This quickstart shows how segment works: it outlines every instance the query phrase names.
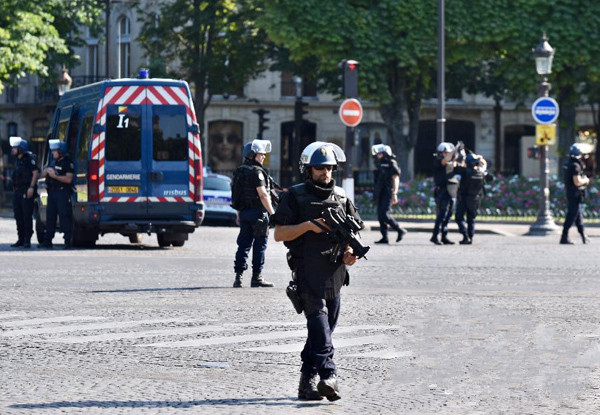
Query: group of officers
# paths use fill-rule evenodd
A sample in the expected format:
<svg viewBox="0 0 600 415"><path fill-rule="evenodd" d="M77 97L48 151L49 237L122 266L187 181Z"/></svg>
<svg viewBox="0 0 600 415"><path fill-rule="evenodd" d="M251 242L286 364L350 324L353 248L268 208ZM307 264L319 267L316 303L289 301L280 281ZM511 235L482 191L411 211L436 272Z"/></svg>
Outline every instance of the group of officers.
<svg viewBox="0 0 600 415"><path fill-rule="evenodd" d="M74 172L74 166L68 154L66 143L59 140L49 140L49 147L52 153L52 158L49 164L40 172L35 155L30 151L28 141L22 138L13 136L9 139L12 155L15 159L12 175L13 197L13 210L17 228L18 239L10 247L30 248L33 234L33 220L34 202L37 196L38 184L38 179L45 179L47 194L46 225L42 236L37 235L41 242L37 247L49 249L53 247L52 241L56 232L57 216L59 217L65 241L64 248L68 250L71 246L72 220L71 195Z"/></svg>

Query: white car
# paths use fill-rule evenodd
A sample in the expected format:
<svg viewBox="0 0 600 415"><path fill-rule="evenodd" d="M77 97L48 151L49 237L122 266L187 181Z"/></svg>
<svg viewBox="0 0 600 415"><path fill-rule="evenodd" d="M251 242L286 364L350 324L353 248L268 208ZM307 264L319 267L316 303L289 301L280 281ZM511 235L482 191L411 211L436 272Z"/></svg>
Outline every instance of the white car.
<svg viewBox="0 0 600 415"><path fill-rule="evenodd" d="M203 200L205 204L205 221L225 222L229 224L235 225L236 221L237 213L230 205L232 200L231 185L231 179L224 175L212 173L204 174L203 181Z"/></svg>

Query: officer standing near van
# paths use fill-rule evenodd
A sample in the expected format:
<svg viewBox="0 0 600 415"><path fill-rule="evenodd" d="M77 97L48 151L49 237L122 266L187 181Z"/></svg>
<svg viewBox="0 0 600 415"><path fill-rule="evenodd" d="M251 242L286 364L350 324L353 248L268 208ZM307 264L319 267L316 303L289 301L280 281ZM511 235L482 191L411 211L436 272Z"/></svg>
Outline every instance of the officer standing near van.
<svg viewBox="0 0 600 415"><path fill-rule="evenodd" d="M399 187L400 177L401 171L395 159L390 146L382 144L372 145L372 155L376 156L377 169L375 173L374 199L377 204L377 212L382 238L374 243L383 244L388 244L388 225L397 232L396 242L400 242L407 231L401 228L391 215L392 206L398 203L397 195Z"/></svg>
<svg viewBox="0 0 600 415"><path fill-rule="evenodd" d="M71 201L72 185L74 174L74 165L67 153L67 144L57 139L49 140L49 145L54 161L53 165L45 168L42 174L42 178L46 178L46 184L48 192L46 230L44 237L44 241L38 246L41 248L53 249L52 241L56 232L57 214L60 219L61 228L64 234L64 249L70 249L71 245L72 227L72 210Z"/></svg>
<svg viewBox="0 0 600 415"><path fill-rule="evenodd" d="M454 177L454 168L456 165L454 159L456 152L456 147L451 143L443 142L438 145L434 161L433 173L435 186L434 193L436 205L436 218L432 236L430 241L436 245L449 244L455 244L447 238L448 228L448 224L451 217L454 202L453 199L457 195L450 192L456 191L457 187L450 183L449 179ZM437 238L441 229L442 236L441 241Z"/></svg>
<svg viewBox="0 0 600 415"><path fill-rule="evenodd" d="M475 230L475 221L485 180L485 172L487 168L487 163L483 157L470 152L466 157L466 166L457 166L454 170L456 174L461 176L457 200L455 219L463 238L459 243L463 245L468 244L472 244ZM466 215L466 227L465 224L465 213Z"/></svg>
<svg viewBox="0 0 600 415"><path fill-rule="evenodd" d="M260 140L256 139L246 144L243 148L244 163L236 169L232 183L232 207L238 211L238 219L240 230L237 240L238 248L235 257L234 265L235 279L233 285L234 289L242 287L242 274L248 268L247 260L250 249L252 248L252 272L251 287L274 287L273 283L264 280L261 274L263 268L268 238L269 218L274 212L270 196L270 184L268 172L264 169L263 164L267 153L271 152L271 144L269 140Z"/></svg>
<svg viewBox="0 0 600 415"><path fill-rule="evenodd" d="M342 285L350 283L346 267L354 264L357 260L349 246L342 250L343 254L332 260L331 255L335 242L317 225L312 221L317 221L327 228L321 214L326 207L336 208L341 214L353 216L362 229L364 226L352 202L347 198L343 189L336 186L332 176L339 163L345 162L345 155L337 145L323 142L314 142L306 147L301 154L300 167L305 182L294 186L284 193L273 218L275 225L275 241L284 241L289 250L288 261L296 278L298 295L307 321L308 336L301 357L302 362L298 398L306 400L319 400L325 397L332 402L341 398L336 373L336 366L333 360L334 350L331 336L336 326L340 310L340 293Z"/></svg>
<svg viewBox="0 0 600 415"><path fill-rule="evenodd" d="M36 191L39 172L35 157L29 150L28 142L20 137L10 137L11 154L16 157L12 176L13 192L13 211L17 226L18 240L10 247L17 247L30 248L33 231L33 220L34 198Z"/></svg>
<svg viewBox="0 0 600 415"><path fill-rule="evenodd" d="M560 240L560 244L573 244L568 235L571 225L575 224L584 244L591 242L585 233L582 217L581 204L585 197L585 190L589 183L589 179L584 173L585 166L582 160L584 149L581 143L574 143L569 150L569 159L564 167L564 180L568 205L567 214L564 222L562 235Z"/></svg>

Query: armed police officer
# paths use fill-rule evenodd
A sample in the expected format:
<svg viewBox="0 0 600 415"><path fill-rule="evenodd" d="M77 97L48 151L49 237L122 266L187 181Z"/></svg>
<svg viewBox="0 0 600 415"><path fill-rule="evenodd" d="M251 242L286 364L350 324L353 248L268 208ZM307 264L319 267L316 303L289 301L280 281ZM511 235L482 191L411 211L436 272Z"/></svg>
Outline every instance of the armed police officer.
<svg viewBox="0 0 600 415"><path fill-rule="evenodd" d="M407 231L401 228L391 215L392 206L398 203L397 195L399 186L401 172L393 154L390 146L382 144L377 144L372 147L372 154L376 157L377 169L375 175L374 198L377 204L377 212L382 238L374 243L385 244L389 243L388 236L388 225L397 232L396 242L400 242Z"/></svg>
<svg viewBox="0 0 600 415"><path fill-rule="evenodd" d="M32 218L34 206L34 197L36 193L37 183L39 172L35 157L29 150L28 142L20 137L10 137L9 141L12 148L11 152L16 157L12 176L13 192L13 211L17 226L18 240L10 247L16 247L31 248L30 242L33 232L33 222Z"/></svg>
<svg viewBox="0 0 600 415"><path fill-rule="evenodd" d="M448 228L448 224L451 217L454 201L453 199L457 196L458 182L455 178L454 168L458 165L455 160L457 154L461 149L448 142L443 142L438 145L434 161L433 173L435 186L434 193L436 205L436 218L432 236L430 241L437 245L454 243L447 238ZM441 241L437 238L441 229L442 236Z"/></svg>
<svg viewBox="0 0 600 415"><path fill-rule="evenodd" d="M270 195L270 182L268 173L263 165L267 153L271 152L271 144L269 140L260 140L256 139L246 144L243 148L244 163L236 169L232 184L232 207L238 211L238 219L240 230L237 240L238 248L235 257L234 265L235 277L233 288L242 288L242 274L248 268L247 261L250 249L252 248L252 272L251 287L274 287L273 283L264 280L261 274L264 265L265 255L268 239L269 217L274 211Z"/></svg>
<svg viewBox="0 0 600 415"><path fill-rule="evenodd" d="M589 179L584 173L584 164L582 160L585 148L579 143L575 143L570 147L569 154L569 159L564 167L564 179L568 204L567 214L563 225L563 229L560 244L573 244L568 235L571 225L575 224L584 244L591 242L585 233L582 217L581 204L585 197L585 190L589 183Z"/></svg>
<svg viewBox="0 0 600 415"><path fill-rule="evenodd" d="M347 198L343 189L336 186L332 176L339 163L345 162L345 155L337 145L318 141L310 144L303 150L300 160L300 169L305 181L290 188L283 196L273 218L275 225L275 241L284 241L289 250L288 262L295 276L300 303L307 321L308 337L300 356L302 361L298 398L309 400L319 400L325 397L331 401L340 399L336 370L336 366L333 360L334 350L331 337L337 323L340 310L340 293L342 285L350 283L346 267L356 263L357 258L349 246L340 246L326 233L327 225L322 213L329 208L335 209L343 217L350 216L361 230L364 226L352 202ZM337 252L334 258L331 252Z"/></svg>
<svg viewBox="0 0 600 415"><path fill-rule="evenodd" d="M48 192L46 229L43 242L38 246L41 248L53 249L52 241L56 232L57 216L60 218L60 224L64 237L64 249L71 249L72 225L72 207L71 203L72 185L74 174L74 165L68 154L66 143L57 139L49 140L49 147L52 152L53 163L46 167L42 173L42 178L46 178L46 185Z"/></svg>
<svg viewBox="0 0 600 415"><path fill-rule="evenodd" d="M458 192L455 219L460 232L464 238L458 243L463 244L472 244L475 230L475 221L486 176L487 163L483 157L472 153L468 153L465 160L466 165L460 165L454 168L454 172L461 177ZM465 224L465 213L466 215L466 227Z"/></svg>

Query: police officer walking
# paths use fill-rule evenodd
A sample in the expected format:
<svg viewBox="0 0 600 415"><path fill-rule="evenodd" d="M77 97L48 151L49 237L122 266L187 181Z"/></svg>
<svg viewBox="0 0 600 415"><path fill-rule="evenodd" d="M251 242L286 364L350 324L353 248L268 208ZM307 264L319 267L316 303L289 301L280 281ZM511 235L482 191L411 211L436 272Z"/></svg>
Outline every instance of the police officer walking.
<svg viewBox="0 0 600 415"><path fill-rule="evenodd" d="M385 244L389 243L388 236L388 225L398 233L396 242L400 242L407 231L401 228L391 215L392 206L398 203L397 195L399 186L401 172L393 154L390 146L382 144L377 144L372 147L372 154L376 157L377 169L375 175L374 198L377 204L377 212L382 238L374 243Z"/></svg>
<svg viewBox="0 0 600 415"><path fill-rule="evenodd" d="M261 274L264 265L265 255L268 239L269 218L274 212L270 196L270 182L268 173L263 165L267 153L271 152L271 144L269 140L260 140L256 139L246 144L243 148L244 163L236 169L232 183L232 207L238 211L238 222L240 226L240 230L237 240L238 248L235 257L234 265L235 277L233 288L242 288L242 274L248 267L246 263L250 249L252 248L252 272L251 287L274 287L273 283L264 280Z"/></svg>
<svg viewBox="0 0 600 415"><path fill-rule="evenodd" d="M67 153L67 144L57 139L49 140L49 145L54 160L54 164L45 168L42 174L42 178L46 178L46 184L48 192L46 229L43 242L39 246L39 248L53 249L52 241L56 232L57 215L59 216L61 228L64 235L64 249L71 249L72 223L72 208L71 204L72 184L74 173L74 165Z"/></svg>
<svg viewBox="0 0 600 415"><path fill-rule="evenodd" d="M275 225L275 241L284 241L289 250L288 260L296 278L298 292L307 322L308 336L301 354L302 365L298 394L299 399L312 400L319 400L325 397L332 402L341 398L336 373L336 366L333 360L334 352L332 341L332 333L336 326L340 310L340 293L342 285L350 283L346 267L355 264L357 259L349 245L341 250L339 257L331 259L331 254L335 243L313 220L328 229L322 215L325 208L329 207L337 209L342 216L351 215L363 229L364 226L352 202L347 198L343 189L335 185L332 175L338 164L345 161L345 155L337 145L323 142L314 142L306 147L301 154L300 169L305 181L290 188L283 196L272 219Z"/></svg>
<svg viewBox="0 0 600 415"><path fill-rule="evenodd" d="M483 157L470 153L466 157L466 166L457 166L454 170L456 174L461 176L457 200L455 219L460 232L464 238L458 243L462 244L472 244L475 230L475 220L480 201L480 197L482 193L485 179L485 172L487 167L487 163ZM466 227L464 218L466 213Z"/></svg>
<svg viewBox="0 0 600 415"><path fill-rule="evenodd" d="M39 172L36 162L36 158L29 150L28 142L20 137L10 137L9 141L12 148L11 151L16 158L12 175L13 191L13 211L17 226L18 240L10 247L17 247L30 248L33 231L33 222L32 218L34 206L34 197L36 193L37 183Z"/></svg>
<svg viewBox="0 0 600 415"><path fill-rule="evenodd" d="M452 183L448 180L454 178L454 168L456 165L454 158L457 150L453 143L443 142L438 145L434 165L433 172L435 187L434 193L436 205L436 218L432 236L430 241L437 245L454 243L447 238L448 228L448 224L451 217L454 202L453 199L457 196L456 192L458 188L457 183ZM437 238L441 229L442 236L441 241Z"/></svg>
<svg viewBox="0 0 600 415"><path fill-rule="evenodd" d="M581 204L585 197L585 190L589 183L589 179L584 173L584 164L582 160L584 149L581 143L575 143L570 147L569 154L569 159L564 167L564 179L568 204L567 214L564 222L562 235L560 240L560 244L573 244L568 235L571 225L575 224L584 244L591 242L585 233L582 217Z"/></svg>

